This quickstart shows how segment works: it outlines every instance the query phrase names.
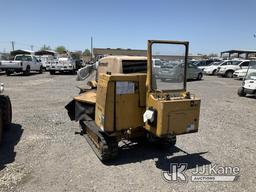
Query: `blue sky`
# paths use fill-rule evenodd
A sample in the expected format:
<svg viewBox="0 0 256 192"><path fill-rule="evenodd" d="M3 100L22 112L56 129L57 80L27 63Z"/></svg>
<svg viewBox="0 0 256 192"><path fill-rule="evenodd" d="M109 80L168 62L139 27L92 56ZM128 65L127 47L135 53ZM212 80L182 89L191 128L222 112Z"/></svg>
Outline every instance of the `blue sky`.
<svg viewBox="0 0 256 192"><path fill-rule="evenodd" d="M28 48L33 44L36 50L44 44L49 45L53 48L59 45L64 45L70 50L83 50L90 47L90 36L94 37L94 47L127 48L145 49L147 40L152 39L185 40L190 41L190 52L194 54L201 53L218 53L223 50L230 49L256 49L256 38L252 35L256 34L255 24L256 16L256 0L137 0L40 0L0 0L0 53L4 50L8 51L11 48L10 41L15 41L15 48Z"/></svg>

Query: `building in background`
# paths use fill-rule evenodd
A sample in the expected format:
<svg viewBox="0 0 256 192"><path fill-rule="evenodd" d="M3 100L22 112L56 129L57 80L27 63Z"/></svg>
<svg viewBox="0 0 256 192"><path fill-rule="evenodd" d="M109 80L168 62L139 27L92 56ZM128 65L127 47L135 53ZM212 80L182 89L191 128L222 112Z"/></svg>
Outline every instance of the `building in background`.
<svg viewBox="0 0 256 192"><path fill-rule="evenodd" d="M147 50L129 49L123 49L119 48L115 49L109 48L94 48L93 51L93 55L95 60L98 60L103 57L111 55L118 55L135 56L147 56ZM198 55L194 56L190 55L189 58L190 59L204 59L205 57L205 55ZM164 56L159 56L159 58L164 59L171 59L168 57L171 57L175 59L178 58L180 58L180 56L166 56L162 55ZM169 58L166 58L167 57Z"/></svg>
<svg viewBox="0 0 256 192"><path fill-rule="evenodd" d="M242 58L248 59L251 58L255 58L256 54L256 50L229 50L221 52L221 57L226 58L241 58L241 56L243 56Z"/></svg>
<svg viewBox="0 0 256 192"><path fill-rule="evenodd" d="M9 60L10 58L10 54L8 53L4 53L0 52L0 60Z"/></svg>
<svg viewBox="0 0 256 192"><path fill-rule="evenodd" d="M110 48L94 48L93 51L93 55L96 60L97 60L105 56L114 55L118 55L135 56L145 56L147 55L147 51L145 50L129 49L124 49L118 48L114 49Z"/></svg>

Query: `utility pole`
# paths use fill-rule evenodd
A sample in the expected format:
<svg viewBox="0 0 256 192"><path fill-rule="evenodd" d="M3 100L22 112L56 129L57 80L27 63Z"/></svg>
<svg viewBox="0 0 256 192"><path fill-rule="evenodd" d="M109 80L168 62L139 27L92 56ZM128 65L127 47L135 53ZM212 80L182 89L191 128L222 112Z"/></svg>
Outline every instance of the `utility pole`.
<svg viewBox="0 0 256 192"><path fill-rule="evenodd" d="M91 56L90 60L92 61L93 57L93 37L91 37Z"/></svg>
<svg viewBox="0 0 256 192"><path fill-rule="evenodd" d="M12 49L14 52L14 46L15 42L13 41L11 41Z"/></svg>

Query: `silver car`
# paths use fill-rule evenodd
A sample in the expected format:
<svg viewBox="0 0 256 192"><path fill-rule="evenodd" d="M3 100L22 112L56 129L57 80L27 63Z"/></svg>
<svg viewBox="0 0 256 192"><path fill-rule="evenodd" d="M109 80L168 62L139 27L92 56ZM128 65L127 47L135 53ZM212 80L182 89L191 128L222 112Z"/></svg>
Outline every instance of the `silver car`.
<svg viewBox="0 0 256 192"><path fill-rule="evenodd" d="M159 76L158 76L162 81L171 80L178 80L182 81L183 79L182 71L184 64L182 63L178 63L174 62L176 63L169 63L161 66L161 68L159 71ZM200 69L195 65L191 63L188 64L187 75L187 79L194 79L201 80L203 76L203 71Z"/></svg>

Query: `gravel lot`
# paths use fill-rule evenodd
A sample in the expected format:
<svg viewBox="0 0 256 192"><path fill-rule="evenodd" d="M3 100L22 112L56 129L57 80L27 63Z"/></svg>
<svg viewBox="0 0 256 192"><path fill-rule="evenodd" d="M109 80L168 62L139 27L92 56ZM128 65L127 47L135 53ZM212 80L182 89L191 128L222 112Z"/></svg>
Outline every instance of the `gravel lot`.
<svg viewBox="0 0 256 192"><path fill-rule="evenodd" d="M77 82L74 75L58 75L52 76L47 73L27 76L19 75L8 77L0 73L0 81L6 85L5 93L10 95L13 106L13 124L10 130L5 133L0 149L0 191L94 191L209 191L255 191L256 149L255 139L256 135L255 129L256 121L256 100L252 98L239 98L236 92L242 81L208 76L201 81L193 81L188 83L188 89L202 98L199 132L177 137L177 147L169 150L163 150L144 144L121 150L119 159L108 165L101 164L83 137L75 135L75 131L79 131L78 124L70 121L64 107L78 92L75 86L85 84L85 82ZM194 182L188 181L187 183L165 182L162 177L162 171L169 171L170 162L183 163L188 163L186 174L190 177L196 165L203 165L238 166L240 170L239 179L235 182Z"/></svg>

